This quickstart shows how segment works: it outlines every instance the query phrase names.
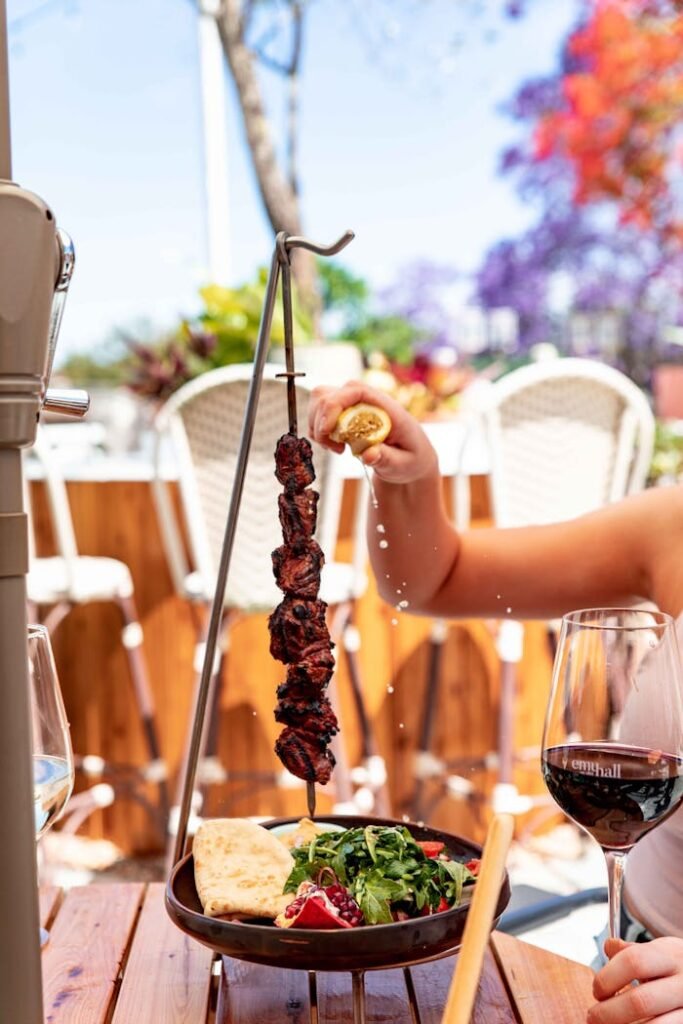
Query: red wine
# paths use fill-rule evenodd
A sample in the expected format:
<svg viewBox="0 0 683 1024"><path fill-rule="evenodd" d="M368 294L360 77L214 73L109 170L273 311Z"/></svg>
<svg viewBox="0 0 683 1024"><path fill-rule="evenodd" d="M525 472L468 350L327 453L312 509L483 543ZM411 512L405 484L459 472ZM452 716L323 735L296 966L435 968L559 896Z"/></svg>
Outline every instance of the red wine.
<svg viewBox="0 0 683 1024"><path fill-rule="evenodd" d="M548 748L542 754L542 771L549 791L562 810L594 837L606 849L629 849L651 829L677 808L683 799L683 759L667 753L615 743L579 743Z"/></svg>

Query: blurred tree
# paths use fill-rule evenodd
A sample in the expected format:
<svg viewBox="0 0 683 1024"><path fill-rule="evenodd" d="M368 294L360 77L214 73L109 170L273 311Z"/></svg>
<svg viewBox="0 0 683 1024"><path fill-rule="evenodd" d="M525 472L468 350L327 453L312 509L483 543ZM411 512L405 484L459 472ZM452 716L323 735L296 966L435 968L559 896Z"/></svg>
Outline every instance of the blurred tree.
<svg viewBox="0 0 683 1024"><path fill-rule="evenodd" d="M314 0L222 0L217 5L216 21L242 116L248 148L260 195L273 232L284 230L291 234L301 234L303 226L298 165L300 81L307 22ZM348 3L360 33L367 35L374 56L390 51L403 22L421 13L431 0L357 0ZM452 23L460 29L469 20L480 23L485 41L493 41L496 32L492 25L521 17L526 7L524 0L458 0ZM283 157L279 154L273 123L267 112L259 69L265 69L282 77L286 93L286 112ZM309 253L299 250L294 254L293 267L304 306L315 316L319 310L319 267ZM444 45L456 50L464 44L460 33L454 35L445 31L443 35ZM429 75L433 79L436 63L429 61Z"/></svg>
<svg viewBox="0 0 683 1024"><path fill-rule="evenodd" d="M535 155L542 160L559 154L570 162L574 177L574 199L577 204L606 201L617 205L620 221L656 233L662 241L683 244L683 221L674 185L683 165L678 147L683 103L683 4L678 0L591 0L585 19L571 34L566 46L566 62L553 105L540 116L534 134Z"/></svg>
<svg viewBox="0 0 683 1024"><path fill-rule="evenodd" d="M484 307L511 306L519 316L521 348L525 350L539 341L553 340L561 347L573 342L553 314L557 292L564 293L562 305L598 324L603 314L611 314L616 325L615 353L602 350L600 332L584 341L584 354L599 354L615 362L639 381L647 384L654 364L663 357L680 359L680 351L667 344L671 325L683 323L683 245L677 229L673 183L670 195L662 191L663 178L651 189L645 172L639 189L633 154L641 144L666 150L669 175L676 161L674 111L668 110L659 135L640 132L640 120L646 117L643 97L653 97L647 82L659 80L660 69L645 64L637 75L629 60L633 46L645 61L650 43L638 50L635 32L640 23L648 41L656 23L665 35L673 18L678 29L680 2L660 0L582 0L580 20L564 44L557 74L524 82L509 105L510 116L529 127L526 139L502 153L501 172L514 178L522 198L539 206L539 221L520 237L502 240L490 249L476 277L477 298ZM599 60L614 58L619 68L628 65L632 74L620 76L621 89L612 93L608 113L597 100L592 109L587 98L592 87L587 85L597 64L585 53L576 53L575 39L596 39L595 19L615 7L618 24L625 15L633 20L630 44L619 60L620 45L600 54ZM602 158L623 180L623 191L605 188L598 177L590 177L597 166L582 157L601 131ZM569 118L566 84L570 79L569 96L582 96L580 108L587 115L583 123L577 109ZM656 194L658 198L650 220L630 214ZM617 145L610 149L608 135L628 121L628 129ZM548 125L558 124L557 146L551 138ZM676 116L679 132L683 110L679 104ZM657 111L653 105L648 112L657 126ZM570 128L574 115L581 127ZM575 152L568 147L570 141L580 148ZM583 84L576 90L577 75Z"/></svg>

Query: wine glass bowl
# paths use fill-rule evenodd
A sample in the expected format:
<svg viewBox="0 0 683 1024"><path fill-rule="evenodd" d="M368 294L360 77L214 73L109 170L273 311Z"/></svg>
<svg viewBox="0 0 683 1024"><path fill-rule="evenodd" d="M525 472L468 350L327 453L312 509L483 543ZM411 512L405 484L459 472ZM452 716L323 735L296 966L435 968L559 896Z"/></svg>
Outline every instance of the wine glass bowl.
<svg viewBox="0 0 683 1024"><path fill-rule="evenodd" d="M610 899L610 931L613 937L619 936L622 882L627 852L680 806L683 799L683 677L674 620L663 612L641 609L604 608L576 611L564 616L555 659L542 745L542 771L548 790L561 809L600 844L606 856Z"/></svg>
<svg viewBox="0 0 683 1024"><path fill-rule="evenodd" d="M62 813L71 794L74 782L74 761L68 724L61 694L48 631L43 625L29 625L28 632L29 702L31 719L35 830L37 840L56 822ZM41 944L45 943L48 937L47 933L41 928Z"/></svg>

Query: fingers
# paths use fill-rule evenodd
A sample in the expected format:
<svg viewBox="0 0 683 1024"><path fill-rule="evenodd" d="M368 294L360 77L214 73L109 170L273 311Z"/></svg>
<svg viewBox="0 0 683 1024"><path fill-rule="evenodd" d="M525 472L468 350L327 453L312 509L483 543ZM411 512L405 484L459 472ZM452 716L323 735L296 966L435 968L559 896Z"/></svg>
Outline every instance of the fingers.
<svg viewBox="0 0 683 1024"><path fill-rule="evenodd" d="M683 980L679 974L649 981L635 987L630 987L625 991L591 1007L587 1015L587 1024L637 1024L637 1022L655 1020L660 1024L663 1020L683 1023Z"/></svg>
<svg viewBox="0 0 683 1024"><path fill-rule="evenodd" d="M663 938L644 944L620 943L621 949L615 954L608 950L621 940L611 940L605 946L605 951L613 958L596 975L593 985L593 993L597 1000L604 1000L614 995L634 980L643 981L650 979L663 977L683 970L683 942L677 939Z"/></svg>

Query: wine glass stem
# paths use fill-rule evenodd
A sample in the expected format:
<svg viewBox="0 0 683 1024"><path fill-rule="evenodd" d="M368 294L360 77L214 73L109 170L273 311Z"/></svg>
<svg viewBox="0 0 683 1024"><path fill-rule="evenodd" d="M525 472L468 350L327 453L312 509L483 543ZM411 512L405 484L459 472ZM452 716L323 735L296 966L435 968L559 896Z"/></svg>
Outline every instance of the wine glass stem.
<svg viewBox="0 0 683 1024"><path fill-rule="evenodd" d="M604 851L607 866L608 878L609 910L609 925L611 938L621 938L621 906L623 881L626 865L627 852L608 850Z"/></svg>

